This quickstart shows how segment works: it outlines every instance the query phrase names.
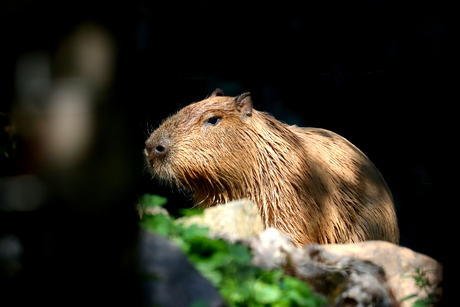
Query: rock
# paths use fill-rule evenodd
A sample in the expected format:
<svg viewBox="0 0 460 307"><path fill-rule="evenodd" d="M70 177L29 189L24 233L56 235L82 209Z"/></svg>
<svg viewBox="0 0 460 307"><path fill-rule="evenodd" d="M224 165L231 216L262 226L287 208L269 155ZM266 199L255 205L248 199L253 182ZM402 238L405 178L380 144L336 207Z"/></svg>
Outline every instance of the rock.
<svg viewBox="0 0 460 307"><path fill-rule="evenodd" d="M212 238L222 238L230 242L245 242L261 233L264 229L258 208L255 204L248 200L243 199L216 206L205 209L203 215L196 215L189 217L184 217L177 220L177 222L183 223L186 225L196 224L205 227L209 227L209 236Z"/></svg>
<svg viewBox="0 0 460 307"><path fill-rule="evenodd" d="M144 306L181 307L191 306L194 303L203 302L202 306L215 307L226 306L217 289L198 272L188 260L178 247L163 237L154 234L144 230L140 234L139 254L140 272L142 280L142 289Z"/></svg>
<svg viewBox="0 0 460 307"><path fill-rule="evenodd" d="M442 279L442 265L433 259L410 250L387 242L379 241L370 241L353 244L338 244L324 245L312 244L304 248L296 248L287 236L274 229L270 228L251 241L254 264L266 269L283 268L288 273L306 281L315 291L324 295L334 302L334 306L396 306L407 307L412 306L415 300L425 298L426 294L415 286L415 279L411 276L419 269L424 270L432 286L427 289L429 293L440 293L441 289L437 287ZM411 295L415 295L411 300L401 301Z"/></svg>
<svg viewBox="0 0 460 307"><path fill-rule="evenodd" d="M428 292L441 295L442 288L438 287L442 279L442 265L432 258L415 252L407 248L383 241L370 241L353 244L333 244L327 245L311 244L303 248L296 248L288 236L273 228L264 229L257 207L251 201L241 200L222 205L205 209L203 214L177 220L187 225L194 224L209 227L211 238L222 238L231 242L240 242L250 246L253 254L252 264L265 269L284 269L285 273L306 281L316 293L321 294L329 299L333 306L392 306L411 307L416 300L426 298ZM416 284L414 275L428 281L432 284L422 291ZM409 300L402 300L410 296Z"/></svg>
<svg viewBox="0 0 460 307"><path fill-rule="evenodd" d="M357 258L349 257L341 257L325 251L321 245L312 244L304 249L305 253L309 256L310 262L300 264L296 268L296 275L307 282L317 292L321 293L326 296L333 302L335 306L383 306L381 307L399 306L398 302L395 298L392 290L386 279L384 270L379 266L371 262Z"/></svg>
<svg viewBox="0 0 460 307"><path fill-rule="evenodd" d="M441 288L438 286L442 280L443 266L435 260L425 255L413 251L407 248L383 241L369 241L356 244L334 245L323 245L324 250L334 254L340 257L353 257L368 261L380 266L384 269L388 282L392 287L393 292L397 300L400 301L410 295L417 294L417 296L412 299L402 302L401 306L406 307L412 306L416 299L422 299L426 298L426 291L421 291L416 285L414 275L418 275L416 270L423 270L421 274L425 274L424 278L428 279L432 286L427 287L427 292L441 295Z"/></svg>
<svg viewBox="0 0 460 307"><path fill-rule="evenodd" d="M256 266L269 270L277 269L286 265L290 261L299 264L303 255L302 249L296 248L289 237L278 230L274 228L266 228L259 236L252 239L250 245L253 254L252 263Z"/></svg>

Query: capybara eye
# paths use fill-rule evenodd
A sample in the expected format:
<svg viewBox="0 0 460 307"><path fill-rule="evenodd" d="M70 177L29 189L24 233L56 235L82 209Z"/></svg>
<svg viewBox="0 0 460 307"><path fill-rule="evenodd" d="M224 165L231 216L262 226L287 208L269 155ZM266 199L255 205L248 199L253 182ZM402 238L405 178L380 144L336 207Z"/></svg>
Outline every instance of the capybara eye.
<svg viewBox="0 0 460 307"><path fill-rule="evenodd" d="M207 125L213 125L213 126L218 124L221 120L222 118L219 116L213 116L206 120L204 124Z"/></svg>

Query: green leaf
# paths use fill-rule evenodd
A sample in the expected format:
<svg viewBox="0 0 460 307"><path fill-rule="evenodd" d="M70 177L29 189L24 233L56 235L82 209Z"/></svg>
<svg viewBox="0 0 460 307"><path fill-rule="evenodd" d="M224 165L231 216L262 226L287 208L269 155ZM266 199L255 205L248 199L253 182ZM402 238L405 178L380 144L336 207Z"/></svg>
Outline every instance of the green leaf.
<svg viewBox="0 0 460 307"><path fill-rule="evenodd" d="M312 294L311 290L310 289L305 282L302 281L296 278L289 276L284 276L283 279L282 283L284 287L290 289L294 289L300 293L304 296L308 296Z"/></svg>
<svg viewBox="0 0 460 307"><path fill-rule="evenodd" d="M162 214L155 214L157 215L150 216L146 216L146 218L145 219L141 221L141 226L148 229L153 231L163 236L168 237L171 231L174 226L173 221L168 217Z"/></svg>
<svg viewBox="0 0 460 307"><path fill-rule="evenodd" d="M217 252L226 252L228 251L226 242L222 240L216 240L204 237L193 236L195 237L189 238L191 245L191 250L190 252L197 255L201 255L201 257L206 258L210 257L213 254Z"/></svg>
<svg viewBox="0 0 460 307"><path fill-rule="evenodd" d="M149 194L145 194L139 199L139 203L142 205L147 207L164 206L167 202L168 201L166 197L164 197L157 195Z"/></svg>
<svg viewBox="0 0 460 307"><path fill-rule="evenodd" d="M283 275L283 271L280 269L272 271L262 271L260 276L259 279L260 280L265 282L268 283L278 284L281 279L281 278Z"/></svg>
<svg viewBox="0 0 460 307"><path fill-rule="evenodd" d="M177 224L177 229L182 232L183 238L184 236L184 240L192 240L197 237L205 238L209 232L209 228L207 227L201 227L197 225L194 224L187 227L182 225L183 224Z"/></svg>
<svg viewBox="0 0 460 307"><path fill-rule="evenodd" d="M256 301L261 303L264 304L270 304L275 302L281 298L281 294L282 294L281 290L275 285L264 283L260 281L255 282L253 292L254 290L254 297Z"/></svg>
<svg viewBox="0 0 460 307"><path fill-rule="evenodd" d="M179 236L174 236L176 237L172 237L171 239L181 250L183 252L186 254L188 253L190 249L190 245L183 237Z"/></svg>
<svg viewBox="0 0 460 307"><path fill-rule="evenodd" d="M401 302L412 299L418 296L417 294L411 294L413 295L409 295L402 299Z"/></svg>
<svg viewBox="0 0 460 307"><path fill-rule="evenodd" d="M223 277L221 272L218 271L213 263L207 262L194 262L196 269L206 278L215 286L219 286L219 285L222 281Z"/></svg>
<svg viewBox="0 0 460 307"><path fill-rule="evenodd" d="M221 293L224 298L227 302L235 304L236 303L241 303L248 300L250 294L249 289L245 288L238 287L234 285L224 284L221 288Z"/></svg>
<svg viewBox="0 0 460 307"><path fill-rule="evenodd" d="M304 298L299 292L299 291L292 289L290 289L284 293L284 297L288 298L291 301L295 302L300 305L300 304Z"/></svg>
<svg viewBox="0 0 460 307"><path fill-rule="evenodd" d="M250 263L251 259L251 255L248 247L241 245L233 245L229 244L228 247L228 251L231 255L233 257L233 261L237 262L238 263Z"/></svg>
<svg viewBox="0 0 460 307"><path fill-rule="evenodd" d="M431 305L430 303L423 300L417 300L417 302L416 300L412 306L413 307L426 307Z"/></svg>
<svg viewBox="0 0 460 307"><path fill-rule="evenodd" d="M203 214L204 210L205 209L192 208L188 208L190 209L179 209L179 213L183 216L188 217L190 216Z"/></svg>

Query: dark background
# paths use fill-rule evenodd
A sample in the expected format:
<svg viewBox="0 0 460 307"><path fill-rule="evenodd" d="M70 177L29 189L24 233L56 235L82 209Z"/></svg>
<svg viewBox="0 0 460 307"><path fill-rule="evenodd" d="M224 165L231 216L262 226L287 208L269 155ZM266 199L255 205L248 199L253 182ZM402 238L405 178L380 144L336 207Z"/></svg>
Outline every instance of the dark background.
<svg viewBox="0 0 460 307"><path fill-rule="evenodd" d="M24 53L36 50L44 50L52 54L63 37L82 21L94 21L107 29L115 38L117 46L117 71L109 109L121 119L118 137L128 151L131 174L126 180L125 198L119 203L134 204L138 196L148 192L168 196L170 210L174 213L179 208L193 205L184 196L152 180L143 163L143 148L150 129L157 127L161 120L191 102L203 99L218 87L231 96L251 91L255 109L267 111L288 124L326 128L345 137L361 149L377 166L385 178L395 198L401 234L401 245L430 256L444 263L449 261L445 240L456 239L454 202L448 197L456 186L450 174L454 174L455 160L454 106L452 56L452 29L449 22L448 9L441 2L361 1L352 2L336 1L233 1L216 3L209 1L139 1L123 2L85 1L3 1L0 6L1 42L1 112L7 115L15 99L14 82L16 60ZM46 221L52 225L45 233L52 237L62 226L52 204L38 213L2 212L1 234L16 233L25 242L34 238L30 226ZM83 232L72 232L73 238L80 238L78 248L93 248L86 243L112 215L103 215ZM27 167L17 166L27 162L27 155L14 163L2 156L0 173L2 177L29 173ZM104 258L117 251L117 236L106 250L96 246L92 256ZM135 225L135 218L123 220L130 205L120 205L121 209L112 213L117 222ZM27 277L11 287L12 291L28 291L32 279ZM39 264L25 265L23 275L46 274L46 270L33 271ZM136 235L133 231L118 243L122 250ZM38 248L25 249L25 255L31 259L40 253ZM56 257L68 257L68 261L78 261L69 244L69 252ZM91 254L80 265L84 272L95 272L84 268L91 259ZM54 259L49 262L51 272L56 271ZM76 225L81 221L70 218L69 225ZM69 263L61 259L64 268ZM83 211L81 219L87 220Z"/></svg>

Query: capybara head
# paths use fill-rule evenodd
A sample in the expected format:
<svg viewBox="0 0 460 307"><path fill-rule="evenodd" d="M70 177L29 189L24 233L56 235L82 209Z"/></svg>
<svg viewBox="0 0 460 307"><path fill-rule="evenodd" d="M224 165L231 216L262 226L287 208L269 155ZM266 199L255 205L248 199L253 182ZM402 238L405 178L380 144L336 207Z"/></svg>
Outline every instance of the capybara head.
<svg viewBox="0 0 460 307"><path fill-rule="evenodd" d="M288 126L265 113L255 110L249 93L245 93L235 97L224 96L222 90L216 89L209 98L189 105L164 121L150 136L146 142L145 155L150 170L159 180L193 193L197 205L207 207L242 198L248 198L257 204L266 227L275 227L288 234L296 245L303 246L309 243L348 243L369 240L385 240L398 244L399 234L392 196L385 182L377 169L364 154L347 140L332 132L323 129Z"/></svg>

